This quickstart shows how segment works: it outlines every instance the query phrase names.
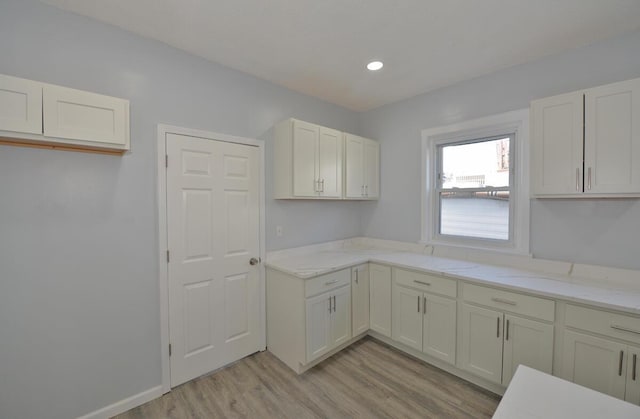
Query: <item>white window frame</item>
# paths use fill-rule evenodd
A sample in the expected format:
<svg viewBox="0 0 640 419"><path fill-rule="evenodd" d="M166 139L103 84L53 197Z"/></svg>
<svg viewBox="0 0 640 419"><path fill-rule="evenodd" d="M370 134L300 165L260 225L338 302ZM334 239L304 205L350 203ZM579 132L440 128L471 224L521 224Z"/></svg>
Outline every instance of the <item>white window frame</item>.
<svg viewBox="0 0 640 419"><path fill-rule="evenodd" d="M450 125L422 130L422 158L421 243L428 245L442 245L519 254L529 254L530 220L529 211L529 109L522 109ZM513 230L512 239L508 242L483 238L438 235L438 201L436 183L436 172L438 165L438 146L514 133L514 140L511 145L514 149L512 198L510 226Z"/></svg>

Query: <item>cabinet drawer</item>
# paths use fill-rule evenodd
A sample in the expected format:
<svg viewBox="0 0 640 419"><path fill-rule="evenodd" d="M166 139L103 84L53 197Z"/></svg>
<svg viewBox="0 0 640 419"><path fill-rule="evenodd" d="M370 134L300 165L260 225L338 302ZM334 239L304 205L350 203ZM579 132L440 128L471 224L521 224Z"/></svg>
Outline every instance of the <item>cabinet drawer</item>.
<svg viewBox="0 0 640 419"><path fill-rule="evenodd" d="M555 317L555 302L551 300L486 287L469 284L463 284L463 296L464 300L470 302L499 309L505 311L516 313L531 317L549 321L553 321Z"/></svg>
<svg viewBox="0 0 640 419"><path fill-rule="evenodd" d="M455 298L457 293L457 282L454 280L427 274L407 270L398 268L393 268L395 282L400 285L417 289L423 291L440 294Z"/></svg>
<svg viewBox="0 0 640 419"><path fill-rule="evenodd" d="M306 280L305 285L305 297L309 297L334 289L351 283L351 270L349 269L342 270Z"/></svg>
<svg viewBox="0 0 640 419"><path fill-rule="evenodd" d="M640 343L640 318L620 313L612 313L595 309L571 305L566 305L565 322L566 326L584 330L599 334L629 341L636 343Z"/></svg>

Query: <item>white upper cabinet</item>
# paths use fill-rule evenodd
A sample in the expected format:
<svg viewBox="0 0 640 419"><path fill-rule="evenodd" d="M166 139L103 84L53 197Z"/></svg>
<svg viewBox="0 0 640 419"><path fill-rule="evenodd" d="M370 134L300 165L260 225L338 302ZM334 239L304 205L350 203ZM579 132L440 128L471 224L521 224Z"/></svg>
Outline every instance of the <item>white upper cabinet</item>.
<svg viewBox="0 0 640 419"><path fill-rule="evenodd" d="M37 82L4 75L0 75L0 129L13 132L35 134L42 134L42 84Z"/></svg>
<svg viewBox="0 0 640 419"><path fill-rule="evenodd" d="M533 195L540 197L575 197L640 196L640 78L571 93L537 100L531 102L532 134L531 142L532 158L531 168Z"/></svg>
<svg viewBox="0 0 640 419"><path fill-rule="evenodd" d="M129 102L126 100L73 89L8 76L0 75L0 135L11 141L50 145L61 145L76 148L105 150L121 152L130 149L129 116Z"/></svg>
<svg viewBox="0 0 640 419"><path fill-rule="evenodd" d="M375 199L379 198L379 142L350 134L345 134L345 199Z"/></svg>
<svg viewBox="0 0 640 419"><path fill-rule="evenodd" d="M342 133L336 130L293 119L288 119L276 125L274 132L275 137L274 164L275 186L275 198L280 199L315 199L319 198L330 199L342 199L342 162L343 146Z"/></svg>
<svg viewBox="0 0 640 419"><path fill-rule="evenodd" d="M43 94L44 136L93 143L114 148L129 149L129 102L122 99L51 85L44 85Z"/></svg>

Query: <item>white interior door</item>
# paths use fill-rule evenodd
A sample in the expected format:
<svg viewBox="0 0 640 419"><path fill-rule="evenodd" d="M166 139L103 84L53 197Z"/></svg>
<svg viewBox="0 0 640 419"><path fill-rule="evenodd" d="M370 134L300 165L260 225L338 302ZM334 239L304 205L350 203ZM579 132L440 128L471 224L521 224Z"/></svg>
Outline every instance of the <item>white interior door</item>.
<svg viewBox="0 0 640 419"><path fill-rule="evenodd" d="M261 333L259 296L260 290L258 265L250 265L250 259L259 257L259 193L260 171L259 153L256 147L179 135L167 134L166 147L169 163L167 170L167 223L170 258L168 265L169 303L169 324L171 348L171 387L180 384L259 350Z"/></svg>

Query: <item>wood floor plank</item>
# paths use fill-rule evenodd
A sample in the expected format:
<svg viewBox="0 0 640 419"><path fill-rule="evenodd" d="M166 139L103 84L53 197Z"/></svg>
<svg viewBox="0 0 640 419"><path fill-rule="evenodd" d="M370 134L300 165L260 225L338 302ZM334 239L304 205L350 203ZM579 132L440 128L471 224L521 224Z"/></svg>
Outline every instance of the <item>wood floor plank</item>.
<svg viewBox="0 0 640 419"><path fill-rule="evenodd" d="M297 375L268 351L255 354L209 375L201 377L179 386L160 398L122 414L117 419L144 419L265 418L316 419L327 418L490 418L497 407L500 397L421 361L415 359L368 336L352 345L303 374Z"/></svg>

